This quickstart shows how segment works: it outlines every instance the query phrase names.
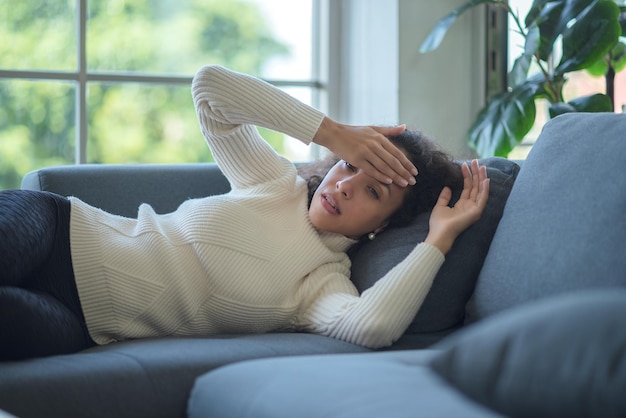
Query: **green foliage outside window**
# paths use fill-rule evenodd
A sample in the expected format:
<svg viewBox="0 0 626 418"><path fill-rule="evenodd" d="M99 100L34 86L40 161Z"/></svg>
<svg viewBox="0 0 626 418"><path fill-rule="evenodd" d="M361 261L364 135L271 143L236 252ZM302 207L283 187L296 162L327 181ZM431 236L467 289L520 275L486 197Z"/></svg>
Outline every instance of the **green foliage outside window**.
<svg viewBox="0 0 626 418"><path fill-rule="evenodd" d="M105 1L89 0L86 51L88 71L190 76L201 66L208 63L218 63L243 72L259 75L268 59L289 53L288 49L275 39L257 6L243 0L115 0ZM122 163L197 162L212 161L210 153L200 134L188 85L162 85L139 83L88 82L87 98L88 137L87 146L87 163ZM17 188L25 172L46 166L73 163L75 159L76 87L72 81L49 80L41 81L0 78L0 189ZM77 67L75 0L32 0L24 1L0 0L0 70L75 72ZM283 135L262 129L262 134L279 152L283 152Z"/></svg>

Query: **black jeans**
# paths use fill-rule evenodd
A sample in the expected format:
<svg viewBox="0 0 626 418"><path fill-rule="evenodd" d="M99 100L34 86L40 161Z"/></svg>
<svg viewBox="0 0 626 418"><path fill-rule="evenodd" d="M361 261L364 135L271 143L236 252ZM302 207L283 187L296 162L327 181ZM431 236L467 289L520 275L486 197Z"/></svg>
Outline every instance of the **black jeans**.
<svg viewBox="0 0 626 418"><path fill-rule="evenodd" d="M0 360L12 360L75 352L95 345L88 333L77 290L71 261L69 233L70 203L66 198L52 193L21 190L0 191Z"/></svg>

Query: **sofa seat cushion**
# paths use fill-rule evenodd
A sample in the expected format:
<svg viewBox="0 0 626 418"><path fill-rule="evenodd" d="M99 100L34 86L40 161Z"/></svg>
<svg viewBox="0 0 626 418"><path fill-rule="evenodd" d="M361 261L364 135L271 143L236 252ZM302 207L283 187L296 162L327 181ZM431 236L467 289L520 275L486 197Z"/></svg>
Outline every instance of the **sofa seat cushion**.
<svg viewBox="0 0 626 418"><path fill-rule="evenodd" d="M322 417L345 418L405 418L420 416L447 418L451 417L478 418L500 417L462 395L426 366L433 353L428 350L415 350L364 354L352 354L275 359L264 361L248 361L224 367L209 373L197 380L189 400L188 418L220 417L225 418L314 418Z"/></svg>
<svg viewBox="0 0 626 418"><path fill-rule="evenodd" d="M472 322L527 301L572 290L600 287L626 287L626 258L623 251L626 234L626 176L624 172L626 149L626 115L610 113L573 113L559 116L547 123L517 177L477 282L475 291L467 306L467 322Z"/></svg>
<svg viewBox="0 0 626 418"><path fill-rule="evenodd" d="M334 339L310 334L291 334L242 335L218 336L207 338L180 338L130 341L98 347L75 354L15 362L0 363L0 408L19 417L68 417L72 416L133 418L184 417L186 413L186 403L195 378L217 367L234 362L258 358L315 354L362 352L367 349Z"/></svg>
<svg viewBox="0 0 626 418"><path fill-rule="evenodd" d="M599 290L573 292L529 303L467 327L428 349L378 353L314 356L246 361L217 369L197 379L189 399L188 418L212 416L241 418L322 417L386 417L392 418L421 416L436 417L573 417L626 417L626 397L622 396L626 383L626 328L623 324L626 313L626 290Z"/></svg>
<svg viewBox="0 0 626 418"><path fill-rule="evenodd" d="M480 220L459 236L437 275L429 292L421 308L407 330L407 334L431 334L451 329L463 323L466 303L470 297L499 222L507 199L519 170L519 166L514 162L501 158L483 158L479 162L487 167L487 173L490 179L490 194L487 206ZM409 226L387 230L373 241L355 248L351 251L353 283L361 292L372 286L376 281L406 257L417 244L425 239L428 233L430 212L420 214ZM452 204L458 199L461 190L454 190Z"/></svg>
<svg viewBox="0 0 626 418"><path fill-rule="evenodd" d="M436 345L440 351L431 365L440 375L465 394L476 401L509 417L528 417L539 418L566 417L571 418L594 417L617 418L626 416L626 317L626 289L615 290L600 289L587 291L577 291L529 303L499 314L468 327Z"/></svg>

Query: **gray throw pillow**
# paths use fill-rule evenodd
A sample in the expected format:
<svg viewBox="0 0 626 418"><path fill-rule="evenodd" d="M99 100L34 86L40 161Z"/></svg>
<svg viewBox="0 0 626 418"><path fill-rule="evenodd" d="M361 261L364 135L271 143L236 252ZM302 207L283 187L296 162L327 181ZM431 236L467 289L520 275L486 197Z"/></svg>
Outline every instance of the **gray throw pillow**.
<svg viewBox="0 0 626 418"><path fill-rule="evenodd" d="M503 158L493 157L479 160L481 164L487 166L487 174L490 179L490 194L487 206L480 220L459 236L436 277L432 287L417 315L408 329L406 333L427 333L445 330L463 323L465 305L471 294L501 216L510 191L520 167L513 162ZM420 214L409 226L387 230L378 236L375 240L353 248L349 254L352 260L352 279L357 289L361 292L370 287L393 267L405 258L416 245L424 240L428 232L428 224L430 212ZM454 190L452 203L458 199L461 190Z"/></svg>
<svg viewBox="0 0 626 418"><path fill-rule="evenodd" d="M558 418L626 417L626 288L614 288L573 292L528 303L473 324L436 344L440 352L432 362L431 367L455 387L472 399L509 417Z"/></svg>

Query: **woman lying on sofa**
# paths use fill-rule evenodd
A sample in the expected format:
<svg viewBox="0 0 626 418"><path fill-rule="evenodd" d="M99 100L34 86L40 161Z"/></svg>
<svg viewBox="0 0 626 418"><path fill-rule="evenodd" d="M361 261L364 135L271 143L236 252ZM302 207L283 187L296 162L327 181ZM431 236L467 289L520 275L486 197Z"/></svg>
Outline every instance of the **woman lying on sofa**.
<svg viewBox="0 0 626 418"><path fill-rule="evenodd" d="M273 331L297 331L315 333L370 347L388 346L401 336L421 305L444 258L457 236L480 217L488 199L489 183L485 169L475 161L460 167L418 132L406 131L404 127L359 127L340 124L259 79L216 66L203 67L194 78L192 92L201 128L216 161L233 188L225 195L187 200L174 213L159 215L147 204L139 206L137 220L111 215L76 198L23 190L0 191L0 359L7 360L74 352L98 344L130 339L165 336L204 336L220 333L263 333ZM383 229L407 223L414 215L433 208L428 237L405 259L360 296L350 280L350 263L346 250L361 239L374 239ZM338 157L332 167L318 165L322 173L306 174L306 181L291 162L276 154L257 132L256 125L276 130L308 143L323 145ZM450 208L451 188L464 185L460 201Z"/></svg>

